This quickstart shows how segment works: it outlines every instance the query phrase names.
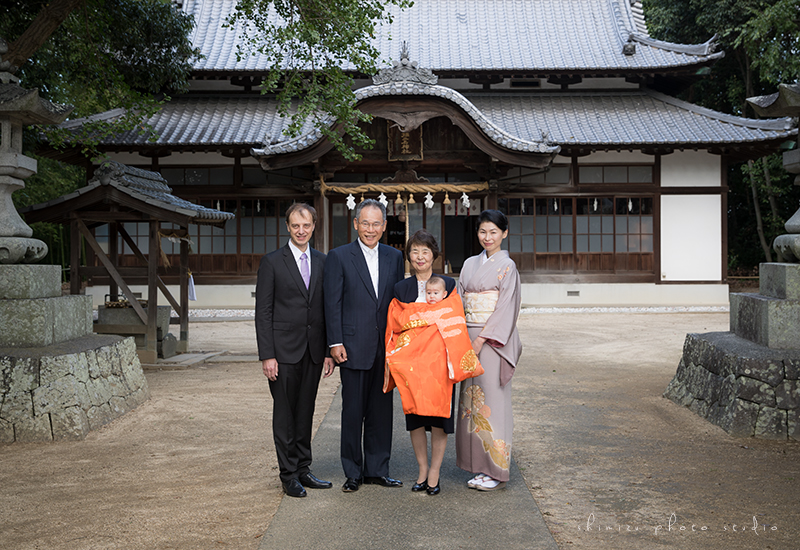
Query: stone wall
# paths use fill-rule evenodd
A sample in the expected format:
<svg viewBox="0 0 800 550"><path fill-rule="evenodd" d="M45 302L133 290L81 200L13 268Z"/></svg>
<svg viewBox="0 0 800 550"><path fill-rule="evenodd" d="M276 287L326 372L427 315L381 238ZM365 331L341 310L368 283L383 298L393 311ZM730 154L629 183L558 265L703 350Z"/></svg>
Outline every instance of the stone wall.
<svg viewBox="0 0 800 550"><path fill-rule="evenodd" d="M91 335L49 346L32 348L0 348L0 443L83 439L90 430L94 430L133 409L149 398L148 386L139 362L133 337Z"/></svg>
<svg viewBox="0 0 800 550"><path fill-rule="evenodd" d="M688 408L735 436L800 440L800 350L775 350L744 339L731 332L724 333L687 334L680 363L675 376L664 393L665 397Z"/></svg>

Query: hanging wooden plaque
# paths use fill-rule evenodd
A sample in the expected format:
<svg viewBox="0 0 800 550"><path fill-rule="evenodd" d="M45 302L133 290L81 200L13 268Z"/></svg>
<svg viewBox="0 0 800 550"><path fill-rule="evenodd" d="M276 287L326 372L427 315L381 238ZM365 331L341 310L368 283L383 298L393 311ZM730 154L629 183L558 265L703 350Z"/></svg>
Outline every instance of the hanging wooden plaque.
<svg viewBox="0 0 800 550"><path fill-rule="evenodd" d="M423 160L422 125L408 132L401 132L397 124L392 121L387 120L388 138L388 161L406 161Z"/></svg>

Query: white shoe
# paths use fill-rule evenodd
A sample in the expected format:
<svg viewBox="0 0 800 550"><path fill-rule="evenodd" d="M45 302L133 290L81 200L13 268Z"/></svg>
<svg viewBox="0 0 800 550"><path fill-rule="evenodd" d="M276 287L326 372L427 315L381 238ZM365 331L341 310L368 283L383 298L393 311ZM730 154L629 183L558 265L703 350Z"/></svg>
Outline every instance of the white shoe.
<svg viewBox="0 0 800 550"><path fill-rule="evenodd" d="M484 479L493 479L483 473L477 474L471 479L467 482L468 488L476 488L483 483Z"/></svg>
<svg viewBox="0 0 800 550"><path fill-rule="evenodd" d="M499 481L488 476L485 476L482 482L474 487L481 491L492 491L506 487L506 482Z"/></svg>

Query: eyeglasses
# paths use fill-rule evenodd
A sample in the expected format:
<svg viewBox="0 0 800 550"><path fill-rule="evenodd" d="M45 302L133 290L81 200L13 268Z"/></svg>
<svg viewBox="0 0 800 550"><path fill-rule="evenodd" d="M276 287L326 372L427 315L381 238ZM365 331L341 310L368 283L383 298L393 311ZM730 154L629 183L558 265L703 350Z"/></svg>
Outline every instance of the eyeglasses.
<svg viewBox="0 0 800 550"><path fill-rule="evenodd" d="M377 222L371 223L364 221L359 222L360 227L365 230L371 229L373 230L377 230L381 229L384 224L384 222Z"/></svg>

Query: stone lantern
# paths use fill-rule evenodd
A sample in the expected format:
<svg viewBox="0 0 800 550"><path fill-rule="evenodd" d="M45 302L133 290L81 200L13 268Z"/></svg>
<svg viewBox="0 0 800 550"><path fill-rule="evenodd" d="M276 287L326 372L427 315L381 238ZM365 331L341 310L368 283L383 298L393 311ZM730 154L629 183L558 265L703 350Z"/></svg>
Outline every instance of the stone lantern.
<svg viewBox="0 0 800 550"><path fill-rule="evenodd" d="M748 102L761 117L783 117L788 116L796 118L800 117L800 84L780 84L778 92L770 95L748 98ZM773 243L773 247L777 254L779 262L794 263L800 262L800 210L799 208L785 224L786 234L778 236ZM800 147L783 153L783 165L787 172L797 174L794 181L794 185L800 185Z"/></svg>
<svg viewBox="0 0 800 550"><path fill-rule="evenodd" d="M19 86L18 78L9 72L10 65L1 58L7 51L7 44L0 38L0 443L53 441L83 438L90 431L133 409L149 397L149 390L138 359L133 338L93 334L92 297L83 295L61 296L61 265L33 264L47 255L47 247L43 242L31 238L32 230L20 217L12 202L12 192L24 188L24 180L37 172L37 161L22 154L22 128L30 124L56 124L64 121L72 107L54 104L39 97L38 90L28 90Z"/></svg>
<svg viewBox="0 0 800 550"><path fill-rule="evenodd" d="M0 38L0 264L32 263L41 260L47 254L47 246L42 241L31 238L32 230L20 217L15 208L12 199L12 192L24 188L24 180L37 172L37 161L22 154L22 130L24 125L37 124L58 124L65 120L72 107L55 104L39 97L38 89L27 90L19 86L19 79L8 71L8 63L2 61L2 57L8 50L7 42Z"/></svg>

